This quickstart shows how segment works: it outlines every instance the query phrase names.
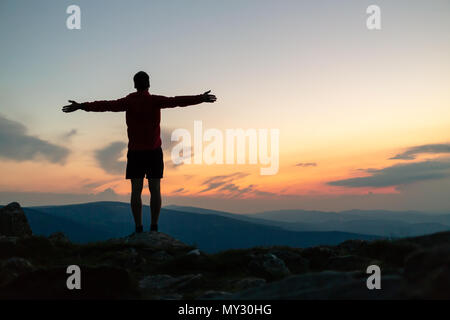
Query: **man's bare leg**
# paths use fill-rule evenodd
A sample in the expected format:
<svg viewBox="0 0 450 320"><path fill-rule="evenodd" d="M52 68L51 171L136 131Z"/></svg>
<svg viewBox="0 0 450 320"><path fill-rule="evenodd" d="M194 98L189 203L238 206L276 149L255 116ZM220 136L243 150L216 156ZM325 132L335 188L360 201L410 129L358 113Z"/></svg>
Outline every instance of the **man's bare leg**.
<svg viewBox="0 0 450 320"><path fill-rule="evenodd" d="M131 189L132 187L131 196L131 208L133 215L135 223L136 229L136 233L139 233L143 231L142 214L142 204L141 195L143 187L143 178L137 178L135 179L131 179Z"/></svg>
<svg viewBox="0 0 450 320"><path fill-rule="evenodd" d="M150 198L151 220L151 231L158 231L158 222L160 213L161 205L161 196L160 183L160 179L156 179L152 178L147 180L149 181L148 182L150 194Z"/></svg>

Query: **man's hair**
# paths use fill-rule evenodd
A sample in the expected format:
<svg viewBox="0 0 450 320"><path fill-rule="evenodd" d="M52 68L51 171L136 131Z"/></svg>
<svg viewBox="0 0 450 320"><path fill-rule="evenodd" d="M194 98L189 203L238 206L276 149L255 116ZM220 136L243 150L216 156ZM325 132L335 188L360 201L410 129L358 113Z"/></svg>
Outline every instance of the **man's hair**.
<svg viewBox="0 0 450 320"><path fill-rule="evenodd" d="M149 88L150 86L149 80L149 76L146 72L142 71L139 71L139 72L135 74L133 78L134 82L134 87L138 90L145 90Z"/></svg>

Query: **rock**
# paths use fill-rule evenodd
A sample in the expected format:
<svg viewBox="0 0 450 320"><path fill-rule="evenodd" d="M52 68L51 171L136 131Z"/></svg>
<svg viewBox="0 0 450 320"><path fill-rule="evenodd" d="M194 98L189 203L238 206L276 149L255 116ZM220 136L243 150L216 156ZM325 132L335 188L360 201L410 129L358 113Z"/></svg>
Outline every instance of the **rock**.
<svg viewBox="0 0 450 320"><path fill-rule="evenodd" d="M164 233L160 232L144 232L142 233L134 234L124 238L112 239L108 240L109 243L120 244L129 244L136 245L144 247L149 247L155 249L163 250L172 249L187 249L192 248L184 243Z"/></svg>
<svg viewBox="0 0 450 320"><path fill-rule="evenodd" d="M17 273L22 273L27 272L35 270L34 269L33 265L26 259L19 257L12 257L2 262L1 267L3 270L6 269L13 271Z"/></svg>
<svg viewBox="0 0 450 320"><path fill-rule="evenodd" d="M40 269L22 274L14 280L0 289L0 299L135 299L140 297L136 284L127 270L120 268L109 266L99 266L93 267L80 265L81 273L81 290L68 290L66 283L68 275L66 272L67 267L53 267L46 269Z"/></svg>
<svg viewBox="0 0 450 320"><path fill-rule="evenodd" d="M119 258L122 266L128 269L137 267L141 265L146 263L146 259L135 250L137 249L130 247L132 248L127 248L127 249L120 252Z"/></svg>
<svg viewBox="0 0 450 320"><path fill-rule="evenodd" d="M253 255L251 260L249 264L249 269L256 274L260 274L270 279L278 279L286 276L290 274L290 272L283 261L273 254L269 253L259 255Z"/></svg>
<svg viewBox="0 0 450 320"><path fill-rule="evenodd" d="M0 245L16 245L17 243L18 237L12 236L6 236L0 235Z"/></svg>
<svg viewBox="0 0 450 320"><path fill-rule="evenodd" d="M279 258L284 261L284 262L291 272L296 274L308 272L309 270L309 262L307 259L303 258L300 252L299 251L289 250L274 250L269 252L273 254Z"/></svg>
<svg viewBox="0 0 450 320"><path fill-rule="evenodd" d="M408 296L412 298L423 299L450 299L450 246L447 245L419 251L408 256L405 262L404 274L408 281L408 285L405 291Z"/></svg>
<svg viewBox="0 0 450 320"><path fill-rule="evenodd" d="M169 260L173 258L173 256L167 253L167 252L163 250L159 250L150 255L150 258L155 261L162 262L168 261Z"/></svg>
<svg viewBox="0 0 450 320"><path fill-rule="evenodd" d="M363 250L367 246L368 242L369 241L364 240L360 240L354 239L356 240L347 240L338 245L337 248L341 251L343 251L349 253L349 252L354 253Z"/></svg>
<svg viewBox="0 0 450 320"><path fill-rule="evenodd" d="M163 274L158 275L153 275L147 276L139 281L139 288L147 294L151 295L165 293L176 293L183 290L188 289L202 283L203 279L203 274L193 274L183 275L178 277L174 277L169 275Z"/></svg>
<svg viewBox="0 0 450 320"><path fill-rule="evenodd" d="M347 255L343 256L338 256L330 258L328 262L324 268L328 270L345 271L364 270L370 263L370 259L352 255Z"/></svg>
<svg viewBox="0 0 450 320"><path fill-rule="evenodd" d="M208 290L201 295L196 298L196 300L223 300L228 298L232 296L232 294L228 292L222 291Z"/></svg>
<svg viewBox="0 0 450 320"><path fill-rule="evenodd" d="M399 291L403 279L399 276L388 276L382 278L382 290L368 290L366 284L366 277L357 277L357 273L347 272L323 271L325 272L303 274L288 277L278 281L269 283L259 287L250 289L234 294L229 297L230 300L286 300L309 299L394 299L398 297Z"/></svg>
<svg viewBox="0 0 450 320"><path fill-rule="evenodd" d="M69 243L70 241L64 233L60 232L54 232L56 233L52 233L48 238L50 241L54 242Z"/></svg>
<svg viewBox="0 0 450 320"><path fill-rule="evenodd" d="M35 269L33 265L26 259L19 257L12 257L0 263L0 286L4 285L18 277L19 275L24 273L33 271Z"/></svg>
<svg viewBox="0 0 450 320"><path fill-rule="evenodd" d="M32 234L32 231L29 225L25 214L20 206L17 202L13 202L0 209L0 235L11 236L16 236L20 237L24 236L28 236Z"/></svg>
<svg viewBox="0 0 450 320"><path fill-rule="evenodd" d="M309 260L309 267L314 270L324 270L328 262L331 257L335 256L335 254L333 250L327 247L322 247L318 247L306 248L302 253L303 257Z"/></svg>
<svg viewBox="0 0 450 320"><path fill-rule="evenodd" d="M250 288L259 287L265 284L266 284L266 280L261 278L245 278L237 281L233 281L231 285L236 290L240 291L245 290Z"/></svg>
<svg viewBox="0 0 450 320"><path fill-rule="evenodd" d="M190 251L186 254L189 255L200 256L201 253L199 249L194 249Z"/></svg>
<svg viewBox="0 0 450 320"><path fill-rule="evenodd" d="M154 299L159 300L180 300L184 297L180 294L172 293L174 294L169 294L165 295L155 296Z"/></svg>

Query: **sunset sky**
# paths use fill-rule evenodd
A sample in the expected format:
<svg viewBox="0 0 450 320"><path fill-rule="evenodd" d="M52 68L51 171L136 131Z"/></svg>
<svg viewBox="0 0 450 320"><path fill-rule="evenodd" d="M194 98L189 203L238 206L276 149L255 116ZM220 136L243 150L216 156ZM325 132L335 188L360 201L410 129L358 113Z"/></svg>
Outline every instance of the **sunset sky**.
<svg viewBox="0 0 450 320"><path fill-rule="evenodd" d="M125 177L126 136L125 113L62 113L61 108L70 98L79 102L120 98L134 91L132 77L139 69L150 73L151 93L169 96L199 94L211 89L218 99L216 103L162 111L162 131L166 165L162 184L163 204L189 205L239 213L281 209L347 210L360 209L417 210L428 212L450 212L450 4L449 0L421 1L343 0L299 1L232 0L110 1L2 1L0 5L0 204L17 201L24 205L56 204L106 200L128 201L130 189ZM201 120L205 129L280 129L279 172L275 175L263 176L259 174L260 165L210 165L186 164L175 167L170 160L170 133L177 128L193 129L194 120ZM81 30L66 29L66 8L73 3L81 7ZM371 3L381 7L381 30L368 30L366 9Z"/></svg>

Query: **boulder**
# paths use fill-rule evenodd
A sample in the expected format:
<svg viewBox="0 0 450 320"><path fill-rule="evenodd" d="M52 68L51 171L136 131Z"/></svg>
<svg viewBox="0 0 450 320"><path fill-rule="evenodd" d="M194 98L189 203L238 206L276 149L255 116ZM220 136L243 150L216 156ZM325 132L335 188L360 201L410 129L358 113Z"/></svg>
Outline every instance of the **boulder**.
<svg viewBox="0 0 450 320"><path fill-rule="evenodd" d="M331 299L395 299L399 296L399 290L402 284L402 277L393 275L382 277L382 290L368 290L366 284L366 277L361 277L360 273L346 272L324 271L325 272L311 273L287 277L279 281L271 282L259 287L250 289L234 294L229 297L230 300L279 300L318 299L322 300Z"/></svg>
<svg viewBox="0 0 450 320"><path fill-rule="evenodd" d="M138 253L136 249L132 247L128 248L125 248L122 250L110 254L110 256L113 260L115 264L121 267L128 269L132 269L134 270L147 262L144 256Z"/></svg>
<svg viewBox="0 0 450 320"><path fill-rule="evenodd" d="M65 243L69 243L70 241L67 237L63 232L54 232L56 233L52 233L48 238L50 241L55 242Z"/></svg>
<svg viewBox="0 0 450 320"><path fill-rule="evenodd" d="M109 243L118 244L128 244L140 246L145 248L146 247L159 250L176 249L184 249L188 250L192 247L164 233L160 232L144 232L142 233L135 233L129 236L122 238L112 239L108 240Z"/></svg>
<svg viewBox="0 0 450 320"><path fill-rule="evenodd" d="M246 290L247 289L252 288L259 287L265 284L266 284L266 280L262 278L243 278L243 279L232 281L231 284L232 288L238 291Z"/></svg>
<svg viewBox="0 0 450 320"><path fill-rule="evenodd" d="M43 269L39 269L19 275L15 280L0 288L0 299L135 299L140 297L137 287L135 282L127 270L111 266L96 266L96 267L80 265L81 273L81 289L68 290L66 283L68 276L67 272L67 267L52 267Z"/></svg>
<svg viewBox="0 0 450 320"><path fill-rule="evenodd" d="M187 255L200 256L201 254L200 250L198 249L194 249L190 251L187 253Z"/></svg>
<svg viewBox="0 0 450 320"><path fill-rule="evenodd" d="M308 272L309 270L309 261L303 257L298 249L294 250L286 250L279 249L275 250L269 251L277 257L284 261L284 262L291 272L296 274Z"/></svg>
<svg viewBox="0 0 450 320"><path fill-rule="evenodd" d="M327 270L344 271L354 271L358 270L361 271L366 269L370 264L370 259L365 258L353 255L345 255L343 256L338 256L330 258L328 262L325 267Z"/></svg>
<svg viewBox="0 0 450 320"><path fill-rule="evenodd" d="M29 225L28 221L24 212L20 206L17 202L13 202L0 209L0 235L21 237L24 236L28 236L32 234L32 231Z"/></svg>
<svg viewBox="0 0 450 320"><path fill-rule="evenodd" d="M412 254L406 258L404 272L405 276L408 281L408 285L404 292L411 298L424 299L450 299L450 245L440 246L434 248L421 250Z"/></svg>
<svg viewBox="0 0 450 320"><path fill-rule="evenodd" d="M174 257L166 252L167 251L162 250L158 250L150 255L150 257L152 261L161 262L165 262L173 258Z"/></svg>
<svg viewBox="0 0 450 320"><path fill-rule="evenodd" d="M8 283L16 278L21 274L35 270L35 267L26 259L19 257L12 257L8 259L0 262L0 286L4 285Z"/></svg>
<svg viewBox="0 0 450 320"><path fill-rule="evenodd" d="M228 292L223 291L209 290L208 290L196 298L196 300L223 300L228 298L232 296L232 294Z"/></svg>
<svg viewBox="0 0 450 320"><path fill-rule="evenodd" d="M318 247L306 248L302 253L303 257L309 260L309 267L313 270L324 270L329 261L330 258L336 255L334 251L331 248L327 247L320 246Z"/></svg>
<svg viewBox="0 0 450 320"><path fill-rule="evenodd" d="M248 266L251 272L261 276L266 277L270 279L278 279L286 276L290 274L289 270L286 266L283 260L279 259L276 255L269 253L258 255L252 255L251 260Z"/></svg>
<svg viewBox="0 0 450 320"><path fill-rule="evenodd" d="M177 293L193 287L197 286L203 282L203 274L192 274L184 275L176 277L165 274L159 274L157 275L151 275L145 277L139 281L139 287L145 294L149 295L153 295L157 294L160 295L163 293L167 294L170 293Z"/></svg>

